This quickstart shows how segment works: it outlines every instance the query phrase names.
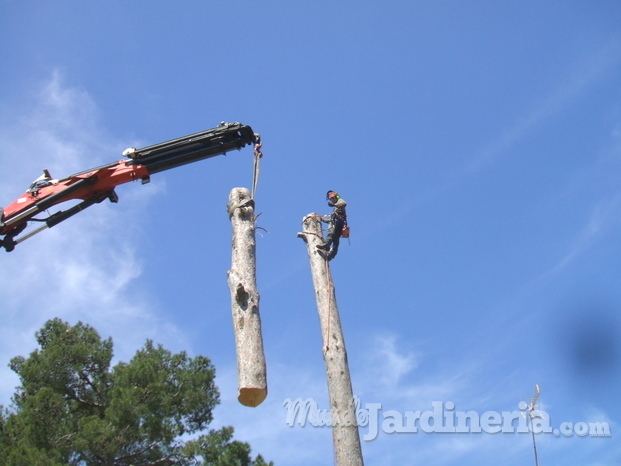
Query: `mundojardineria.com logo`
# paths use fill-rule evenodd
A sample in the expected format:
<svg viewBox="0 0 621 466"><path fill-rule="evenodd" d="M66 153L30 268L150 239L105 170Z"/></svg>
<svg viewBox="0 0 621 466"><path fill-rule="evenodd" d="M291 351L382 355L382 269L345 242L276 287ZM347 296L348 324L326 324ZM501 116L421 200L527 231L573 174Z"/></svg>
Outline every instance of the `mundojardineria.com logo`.
<svg viewBox="0 0 621 466"><path fill-rule="evenodd" d="M354 425L367 429L362 438L366 441L374 440L380 433L389 434L407 433L411 434L424 433L484 434L517 433L552 434L558 437L584 436L599 437L611 437L611 431L608 422L562 422L557 428L553 428L548 413L542 410L529 411L529 404L520 402L516 411L487 411L480 413L473 410L465 411L457 410L453 401L432 401L430 410L403 411L391 410L384 410L382 403L367 403L362 407L359 397L354 397L353 401L355 412L355 416L320 408L314 399L287 399L282 403L286 410L286 423L291 427L297 425L303 427L309 425L315 427Z"/></svg>

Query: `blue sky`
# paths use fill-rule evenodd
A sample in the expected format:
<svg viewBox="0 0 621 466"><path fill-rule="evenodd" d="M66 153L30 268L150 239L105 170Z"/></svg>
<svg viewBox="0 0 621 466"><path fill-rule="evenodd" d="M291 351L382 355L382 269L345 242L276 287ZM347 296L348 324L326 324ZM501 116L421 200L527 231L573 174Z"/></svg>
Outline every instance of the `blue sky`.
<svg viewBox="0 0 621 466"><path fill-rule="evenodd" d="M101 204L26 242L2 258L0 275L3 324L0 328L0 403L7 405L18 381L7 367L9 359L35 349L34 333L50 317L88 323L115 342L116 360L128 360L148 337L172 349L209 356L216 365L222 397L214 425L235 425L236 436L279 465L332 464L332 443L329 428L286 426L285 398L311 398L328 408L320 331L305 246L296 235L307 212L328 213L324 192L335 189L347 200L351 237L331 264L348 352L354 391L363 403L381 403L385 411L431 411L433 401L451 402L461 411L513 411L541 385L541 404L556 429L563 422L609 422L612 438L539 436L537 442L540 464L609 465L621 462L619 394L621 387L621 5L615 1L536 1L261 2L4 2L0 6L0 204L9 205L47 167L56 178L119 159L124 148L146 146L216 126L221 121L241 121L262 135L265 147L255 205L263 235L257 237L257 264L269 388L268 398L259 408L244 408L236 402L235 350L226 272L230 266L230 226L225 208L231 188L252 185L252 151L248 149L159 174L149 184L118 187L119 204ZM535 464L529 434L383 434L362 444L366 464Z"/></svg>

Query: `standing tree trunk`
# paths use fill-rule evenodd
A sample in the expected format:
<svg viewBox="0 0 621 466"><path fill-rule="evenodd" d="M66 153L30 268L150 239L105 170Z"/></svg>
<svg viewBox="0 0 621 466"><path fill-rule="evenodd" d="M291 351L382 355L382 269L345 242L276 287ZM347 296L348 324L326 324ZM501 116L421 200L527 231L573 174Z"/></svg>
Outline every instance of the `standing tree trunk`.
<svg viewBox="0 0 621 466"><path fill-rule="evenodd" d="M238 401L245 406L255 407L262 403L267 395L266 366L264 354L259 311L259 295L256 284L255 231L254 202L247 188L234 188L230 193L227 208L231 221L233 231L232 244L232 268L228 272L228 283L231 294L232 310L236 344L238 375Z"/></svg>
<svg viewBox="0 0 621 466"><path fill-rule="evenodd" d="M326 368L333 434L334 449L336 464L340 466L363 465L361 446L356 418L355 406L345 344L341 326L334 288L328 262L322 255L317 252L317 245L322 243L322 237L321 220L318 214L314 213L305 216L302 223L303 231L297 235L306 242L309 258L322 334L324 360Z"/></svg>

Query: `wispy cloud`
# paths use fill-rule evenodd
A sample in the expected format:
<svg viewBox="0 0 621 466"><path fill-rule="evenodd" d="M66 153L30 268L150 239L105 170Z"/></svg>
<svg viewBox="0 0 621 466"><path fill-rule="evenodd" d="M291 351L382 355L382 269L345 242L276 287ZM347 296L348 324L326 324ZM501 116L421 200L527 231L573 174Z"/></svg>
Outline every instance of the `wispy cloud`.
<svg viewBox="0 0 621 466"><path fill-rule="evenodd" d="M489 409L499 411L517 411L518 396L499 394L499 389L486 370L498 356L477 348L477 359L466 353L458 355L451 361L438 364L432 355L417 349L417 341L384 331L370 336L363 355L359 355L363 362L361 367L352 369L353 390L361 400L363 410L369 402L382 404L379 420L380 434L373 440L363 440L370 431L368 425L359 428L365 462L372 464L418 464L441 465L461 463L468 464L486 464L496 462L509 465L519 465L532 460L533 448L530 434L492 434L481 433L459 434L393 433L382 432L383 413L389 411L401 413L432 410L432 401L453 401L457 411L475 411L480 415ZM283 403L286 398L312 397L321 409L329 409L325 372L298 365L284 364L275 357L269 357L269 396L261 406L251 409L240 406L236 399L236 370L234 366L218 367L218 384L222 393L222 405L216 409L216 426L233 424L237 438L250 442L255 452L278 452L268 458L284 465L329 464L332 460L333 447L330 427L296 426L291 427L286 424L287 411ZM575 448L576 443L569 439L548 436L538 439L546 453L557 449ZM586 413L584 420L605 421L609 418L594 407Z"/></svg>
<svg viewBox="0 0 621 466"><path fill-rule="evenodd" d="M621 193L609 199L602 200L592 207L590 216L583 227L574 237L570 242L568 246L568 251L554 267L550 271L547 275L553 274L557 273L577 258L581 254L588 250L598 239L606 234L614 225L618 225L621 217Z"/></svg>
<svg viewBox="0 0 621 466"><path fill-rule="evenodd" d="M47 319L59 317L72 323L81 320L95 327L105 337L114 336L116 356L125 359L130 357L148 337L163 342L178 342L184 338L173 324L158 316L152 301L135 284L142 272L142 265L131 239L136 234L135 218L140 218L140 210L163 185L156 183L148 190L124 190L124 208L102 203L54 228L43 232L20 245L11 253L2 252L0 272L0 299L3 311L3 325L0 331L0 404L7 404L18 380L7 366L10 357L24 355L35 349L34 333ZM58 178L117 158L119 144L100 128L97 105L86 91L65 86L60 72L54 72L50 80L41 86L34 101L10 112L14 119L0 127L0 194L3 204L7 204L21 194L45 166Z"/></svg>
<svg viewBox="0 0 621 466"><path fill-rule="evenodd" d="M411 351L399 351L397 339L396 335L383 334L375 337L373 358L377 360L375 367L381 368L382 377L378 379L383 386L394 387L402 380L402 378L418 367L422 353Z"/></svg>
<svg viewBox="0 0 621 466"><path fill-rule="evenodd" d="M432 369L427 365L433 356L416 348L416 342L404 339L397 334L383 332L372 337L363 359L366 370L360 374L361 380L354 380L355 390L367 402L380 402L388 406L403 406L426 408L434 400L455 400L458 393L468 392L469 374L475 374L477 363L461 361L454 366L443 366ZM361 392L355 388L361 386Z"/></svg>
<svg viewBox="0 0 621 466"><path fill-rule="evenodd" d="M374 336L366 350L365 365L367 372L357 374L358 378L354 378L354 384L364 388L361 394L363 403L381 403L383 412L394 410L400 413L418 411L431 411L433 402L454 401L457 410L484 412L492 397L499 403L504 403L496 397L494 384L480 384L484 367L492 361L486 352L475 351L476 357L466 352L455 356L454 360L437 364L434 354L417 349L417 342L399 335L382 333ZM470 458L480 458L482 463L491 457L503 458L503 464L521 464L505 461L510 452L517 453L528 447L528 443L522 444L516 443L516 439L509 436L504 437L479 434L471 435L432 435L419 431L418 433L388 434L381 432L375 441L363 442L365 457L370 463L403 464L411 462L415 451L416 461L422 464L452 464L462 461L465 454ZM496 405L496 409L515 409L515 406ZM363 435L368 432L362 428Z"/></svg>
<svg viewBox="0 0 621 466"><path fill-rule="evenodd" d="M576 65L574 72L569 74L564 81L559 82L558 86L542 99L540 103L527 114L517 120L483 148L468 168L472 172L476 172L493 162L498 157L502 156L506 151L531 132L535 130L544 122L564 109L611 69L621 61L621 36L613 36L607 44L583 62Z"/></svg>

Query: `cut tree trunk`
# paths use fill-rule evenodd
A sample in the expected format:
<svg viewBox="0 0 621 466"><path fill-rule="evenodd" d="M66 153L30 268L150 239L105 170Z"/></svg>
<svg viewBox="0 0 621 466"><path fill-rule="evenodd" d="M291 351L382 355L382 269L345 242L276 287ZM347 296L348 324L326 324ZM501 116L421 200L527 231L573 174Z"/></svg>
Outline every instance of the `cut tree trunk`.
<svg viewBox="0 0 621 466"><path fill-rule="evenodd" d="M342 331L333 282L330 272L329 263L317 249L317 245L322 244L323 240L320 216L314 212L304 217L302 224L303 230L298 236L306 241L315 292L323 342L323 353L327 376L335 459L336 464L341 466L350 465L363 465L363 460L360 440L356 417L355 405L345 343Z"/></svg>
<svg viewBox="0 0 621 466"><path fill-rule="evenodd" d="M236 345L238 376L238 401L245 406L255 407L262 403L267 395L267 379L259 310L259 295L256 284L256 253L254 203L247 188L234 188L230 193L227 207L232 225L232 266L228 273L228 283L231 294L232 311Z"/></svg>

